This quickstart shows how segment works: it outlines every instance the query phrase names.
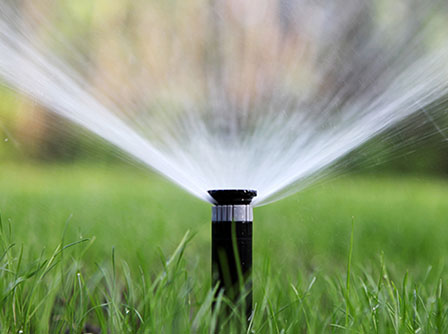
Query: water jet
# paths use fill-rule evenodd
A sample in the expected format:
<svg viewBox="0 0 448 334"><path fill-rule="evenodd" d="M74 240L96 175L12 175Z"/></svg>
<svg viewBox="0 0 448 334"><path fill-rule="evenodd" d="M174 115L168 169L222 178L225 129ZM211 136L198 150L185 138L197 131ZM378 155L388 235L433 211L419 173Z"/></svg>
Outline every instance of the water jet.
<svg viewBox="0 0 448 334"><path fill-rule="evenodd" d="M212 282L213 286L218 286L218 293L222 290L225 296L235 305L239 304L243 306L247 318L251 316L252 308L252 235L253 209L251 205L251 201L257 194L256 190L251 190L231 189L233 190L209 190L208 192L215 201L215 205L212 209Z"/></svg>

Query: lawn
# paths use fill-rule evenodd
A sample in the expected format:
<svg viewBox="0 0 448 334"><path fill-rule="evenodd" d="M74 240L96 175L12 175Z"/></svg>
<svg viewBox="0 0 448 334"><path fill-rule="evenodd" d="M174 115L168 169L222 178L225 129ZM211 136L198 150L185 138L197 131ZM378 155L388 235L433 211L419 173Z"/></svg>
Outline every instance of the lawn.
<svg viewBox="0 0 448 334"><path fill-rule="evenodd" d="M2 333L158 333L213 332L219 325L211 312L210 269L210 205L196 199L157 176L134 166L50 165L3 164L0 168L0 210L2 216L0 290L1 295L0 324ZM343 333L445 333L448 329L446 297L448 240L448 182L442 179L392 176L351 175L319 185L279 202L255 209L254 234L254 317L247 331L257 333ZM239 324L232 320L233 332L241 332Z"/></svg>

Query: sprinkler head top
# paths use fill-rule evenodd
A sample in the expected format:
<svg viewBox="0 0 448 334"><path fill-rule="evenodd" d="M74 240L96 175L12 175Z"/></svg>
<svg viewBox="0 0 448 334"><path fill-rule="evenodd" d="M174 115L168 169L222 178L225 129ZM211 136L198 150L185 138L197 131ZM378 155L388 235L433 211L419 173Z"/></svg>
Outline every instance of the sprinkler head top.
<svg viewBox="0 0 448 334"><path fill-rule="evenodd" d="M257 191L253 190L235 189L225 189L223 190L209 190L208 192L215 201L215 205L249 205L254 197L257 196Z"/></svg>

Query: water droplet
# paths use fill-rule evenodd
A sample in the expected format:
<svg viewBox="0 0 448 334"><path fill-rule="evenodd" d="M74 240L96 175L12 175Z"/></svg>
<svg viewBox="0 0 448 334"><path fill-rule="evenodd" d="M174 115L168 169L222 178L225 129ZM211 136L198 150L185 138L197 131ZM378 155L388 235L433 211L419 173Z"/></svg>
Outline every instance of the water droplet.
<svg viewBox="0 0 448 334"><path fill-rule="evenodd" d="M19 330L18 333L22 334L23 332L23 330Z"/></svg>
<svg viewBox="0 0 448 334"><path fill-rule="evenodd" d="M130 311L129 310L129 309L126 308L125 311L127 315Z"/></svg>
<svg viewBox="0 0 448 334"><path fill-rule="evenodd" d="M9 141L9 138L5 138L4 141L7 142Z"/></svg>
<svg viewBox="0 0 448 334"><path fill-rule="evenodd" d="M77 275L79 277L82 275L78 272Z"/></svg>

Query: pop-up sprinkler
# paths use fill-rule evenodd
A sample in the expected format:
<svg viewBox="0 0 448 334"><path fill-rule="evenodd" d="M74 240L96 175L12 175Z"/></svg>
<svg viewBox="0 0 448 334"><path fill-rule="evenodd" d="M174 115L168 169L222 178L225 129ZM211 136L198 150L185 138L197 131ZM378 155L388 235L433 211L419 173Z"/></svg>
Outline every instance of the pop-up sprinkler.
<svg viewBox="0 0 448 334"><path fill-rule="evenodd" d="M252 200L258 193L253 190L210 190L208 192L215 201L215 205L212 209L212 278L213 286L218 285L218 294L221 290L227 298L236 305L244 305L247 318L251 315L252 309L252 280L251 276L252 268L252 232L253 210L250 204Z"/></svg>

